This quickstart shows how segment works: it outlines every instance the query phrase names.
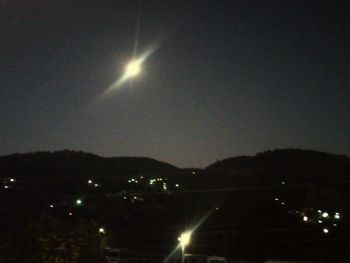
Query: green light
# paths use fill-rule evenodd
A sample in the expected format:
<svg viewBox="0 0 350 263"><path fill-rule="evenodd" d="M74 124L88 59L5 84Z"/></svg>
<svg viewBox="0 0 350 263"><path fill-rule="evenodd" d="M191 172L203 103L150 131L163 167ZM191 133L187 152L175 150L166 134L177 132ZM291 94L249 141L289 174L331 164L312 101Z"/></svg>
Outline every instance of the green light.
<svg viewBox="0 0 350 263"><path fill-rule="evenodd" d="M77 199L76 202L77 207L78 206L82 205L82 200L81 199Z"/></svg>

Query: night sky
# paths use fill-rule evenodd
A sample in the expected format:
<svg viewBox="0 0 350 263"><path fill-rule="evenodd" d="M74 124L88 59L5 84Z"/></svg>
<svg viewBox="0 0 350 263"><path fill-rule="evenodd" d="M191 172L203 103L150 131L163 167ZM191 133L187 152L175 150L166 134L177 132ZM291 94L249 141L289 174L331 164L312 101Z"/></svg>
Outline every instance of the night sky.
<svg viewBox="0 0 350 263"><path fill-rule="evenodd" d="M350 155L350 1L249 1L245 0L217 1L176 1L120 0L87 1L1 0L0 19L0 155L27 151L72 149L91 152L104 156L148 156L182 167L203 167L223 158L240 155L251 155L264 150L279 148L305 148ZM122 75L125 65L132 56L136 38L138 42L137 55L141 54L154 47L156 51L144 62L142 74L102 98L101 94Z"/></svg>

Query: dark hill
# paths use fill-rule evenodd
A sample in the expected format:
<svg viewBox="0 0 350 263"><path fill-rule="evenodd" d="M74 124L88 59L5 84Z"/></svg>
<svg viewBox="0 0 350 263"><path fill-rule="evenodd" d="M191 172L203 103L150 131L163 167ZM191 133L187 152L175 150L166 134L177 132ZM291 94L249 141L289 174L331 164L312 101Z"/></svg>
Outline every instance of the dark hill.
<svg viewBox="0 0 350 263"><path fill-rule="evenodd" d="M171 173L180 170L176 167L150 158L140 157L117 157L107 158L98 156L93 154L76 151L72 151L64 150L65 151L45 152L40 152L21 154L15 154L0 157L0 177L8 177L13 175L18 176L25 176L29 174L37 176L53 177L50 175L69 175L74 174L76 177L90 175L98 176L105 175L124 175L134 173Z"/></svg>
<svg viewBox="0 0 350 263"><path fill-rule="evenodd" d="M256 164L256 160L254 156L241 156L237 157L233 157L219 161L206 167L204 171L210 172L219 171L227 172L235 170L246 169L252 169Z"/></svg>
<svg viewBox="0 0 350 263"><path fill-rule="evenodd" d="M289 172L296 171L304 173L312 173L341 172L346 172L350 171L350 158L346 156L338 155L322 152L308 150L294 149L279 149L281 150L276 150L259 153L254 156L245 156L229 158L215 163L207 167L204 171L209 172L236 173L244 170L248 170L251 172L272 172L276 171L283 172L287 170Z"/></svg>
<svg viewBox="0 0 350 263"><path fill-rule="evenodd" d="M307 150L288 149L263 152L253 156L245 156L226 159L209 166L205 170L191 169L179 169L171 165L147 158L131 157L106 158L82 152L67 151L18 154L0 157L0 174L3 178L0 182L0 226L8 235L2 235L5 245L11 237L16 244L22 241L22 235L13 235L12 231L27 231L26 226L38 219L40 214L50 214L61 220L72 222L81 219L92 219L99 225L104 226L107 230L108 239L112 247L123 247L136 251L153 252L166 255L176 246L176 236L186 227L203 222L196 230L189 251L195 254L216 254L236 258L278 258L313 259L317 262L341 262L333 259L348 250L349 232L350 196L349 187L350 161L349 157ZM329 261L321 261L320 258L329 258ZM210 215L204 222L205 215Z"/></svg>

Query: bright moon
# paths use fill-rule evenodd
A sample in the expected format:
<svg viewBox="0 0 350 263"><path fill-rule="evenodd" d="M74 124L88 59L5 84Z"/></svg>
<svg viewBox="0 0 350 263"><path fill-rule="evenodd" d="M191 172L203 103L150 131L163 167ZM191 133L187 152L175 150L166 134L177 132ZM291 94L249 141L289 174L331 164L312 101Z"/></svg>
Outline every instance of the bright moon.
<svg viewBox="0 0 350 263"><path fill-rule="evenodd" d="M141 56L137 58L132 60L125 66L125 70L123 75L117 80L107 89L106 89L100 97L104 96L120 87L126 82L130 79L135 77L141 73L142 71L142 65L146 59L155 51L155 47L146 52Z"/></svg>
<svg viewBox="0 0 350 263"><path fill-rule="evenodd" d="M139 60L133 60L135 61L131 61L126 67L125 76L126 78L133 77L137 75L141 72L141 61Z"/></svg>

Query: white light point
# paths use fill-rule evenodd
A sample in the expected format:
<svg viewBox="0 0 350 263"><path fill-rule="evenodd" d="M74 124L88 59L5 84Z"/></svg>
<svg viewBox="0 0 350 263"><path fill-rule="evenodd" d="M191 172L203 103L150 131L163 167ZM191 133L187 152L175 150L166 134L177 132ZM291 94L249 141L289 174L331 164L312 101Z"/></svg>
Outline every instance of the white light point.
<svg viewBox="0 0 350 263"><path fill-rule="evenodd" d="M324 212L323 214L322 212L322 217L325 218L326 218L330 215L326 212Z"/></svg>

